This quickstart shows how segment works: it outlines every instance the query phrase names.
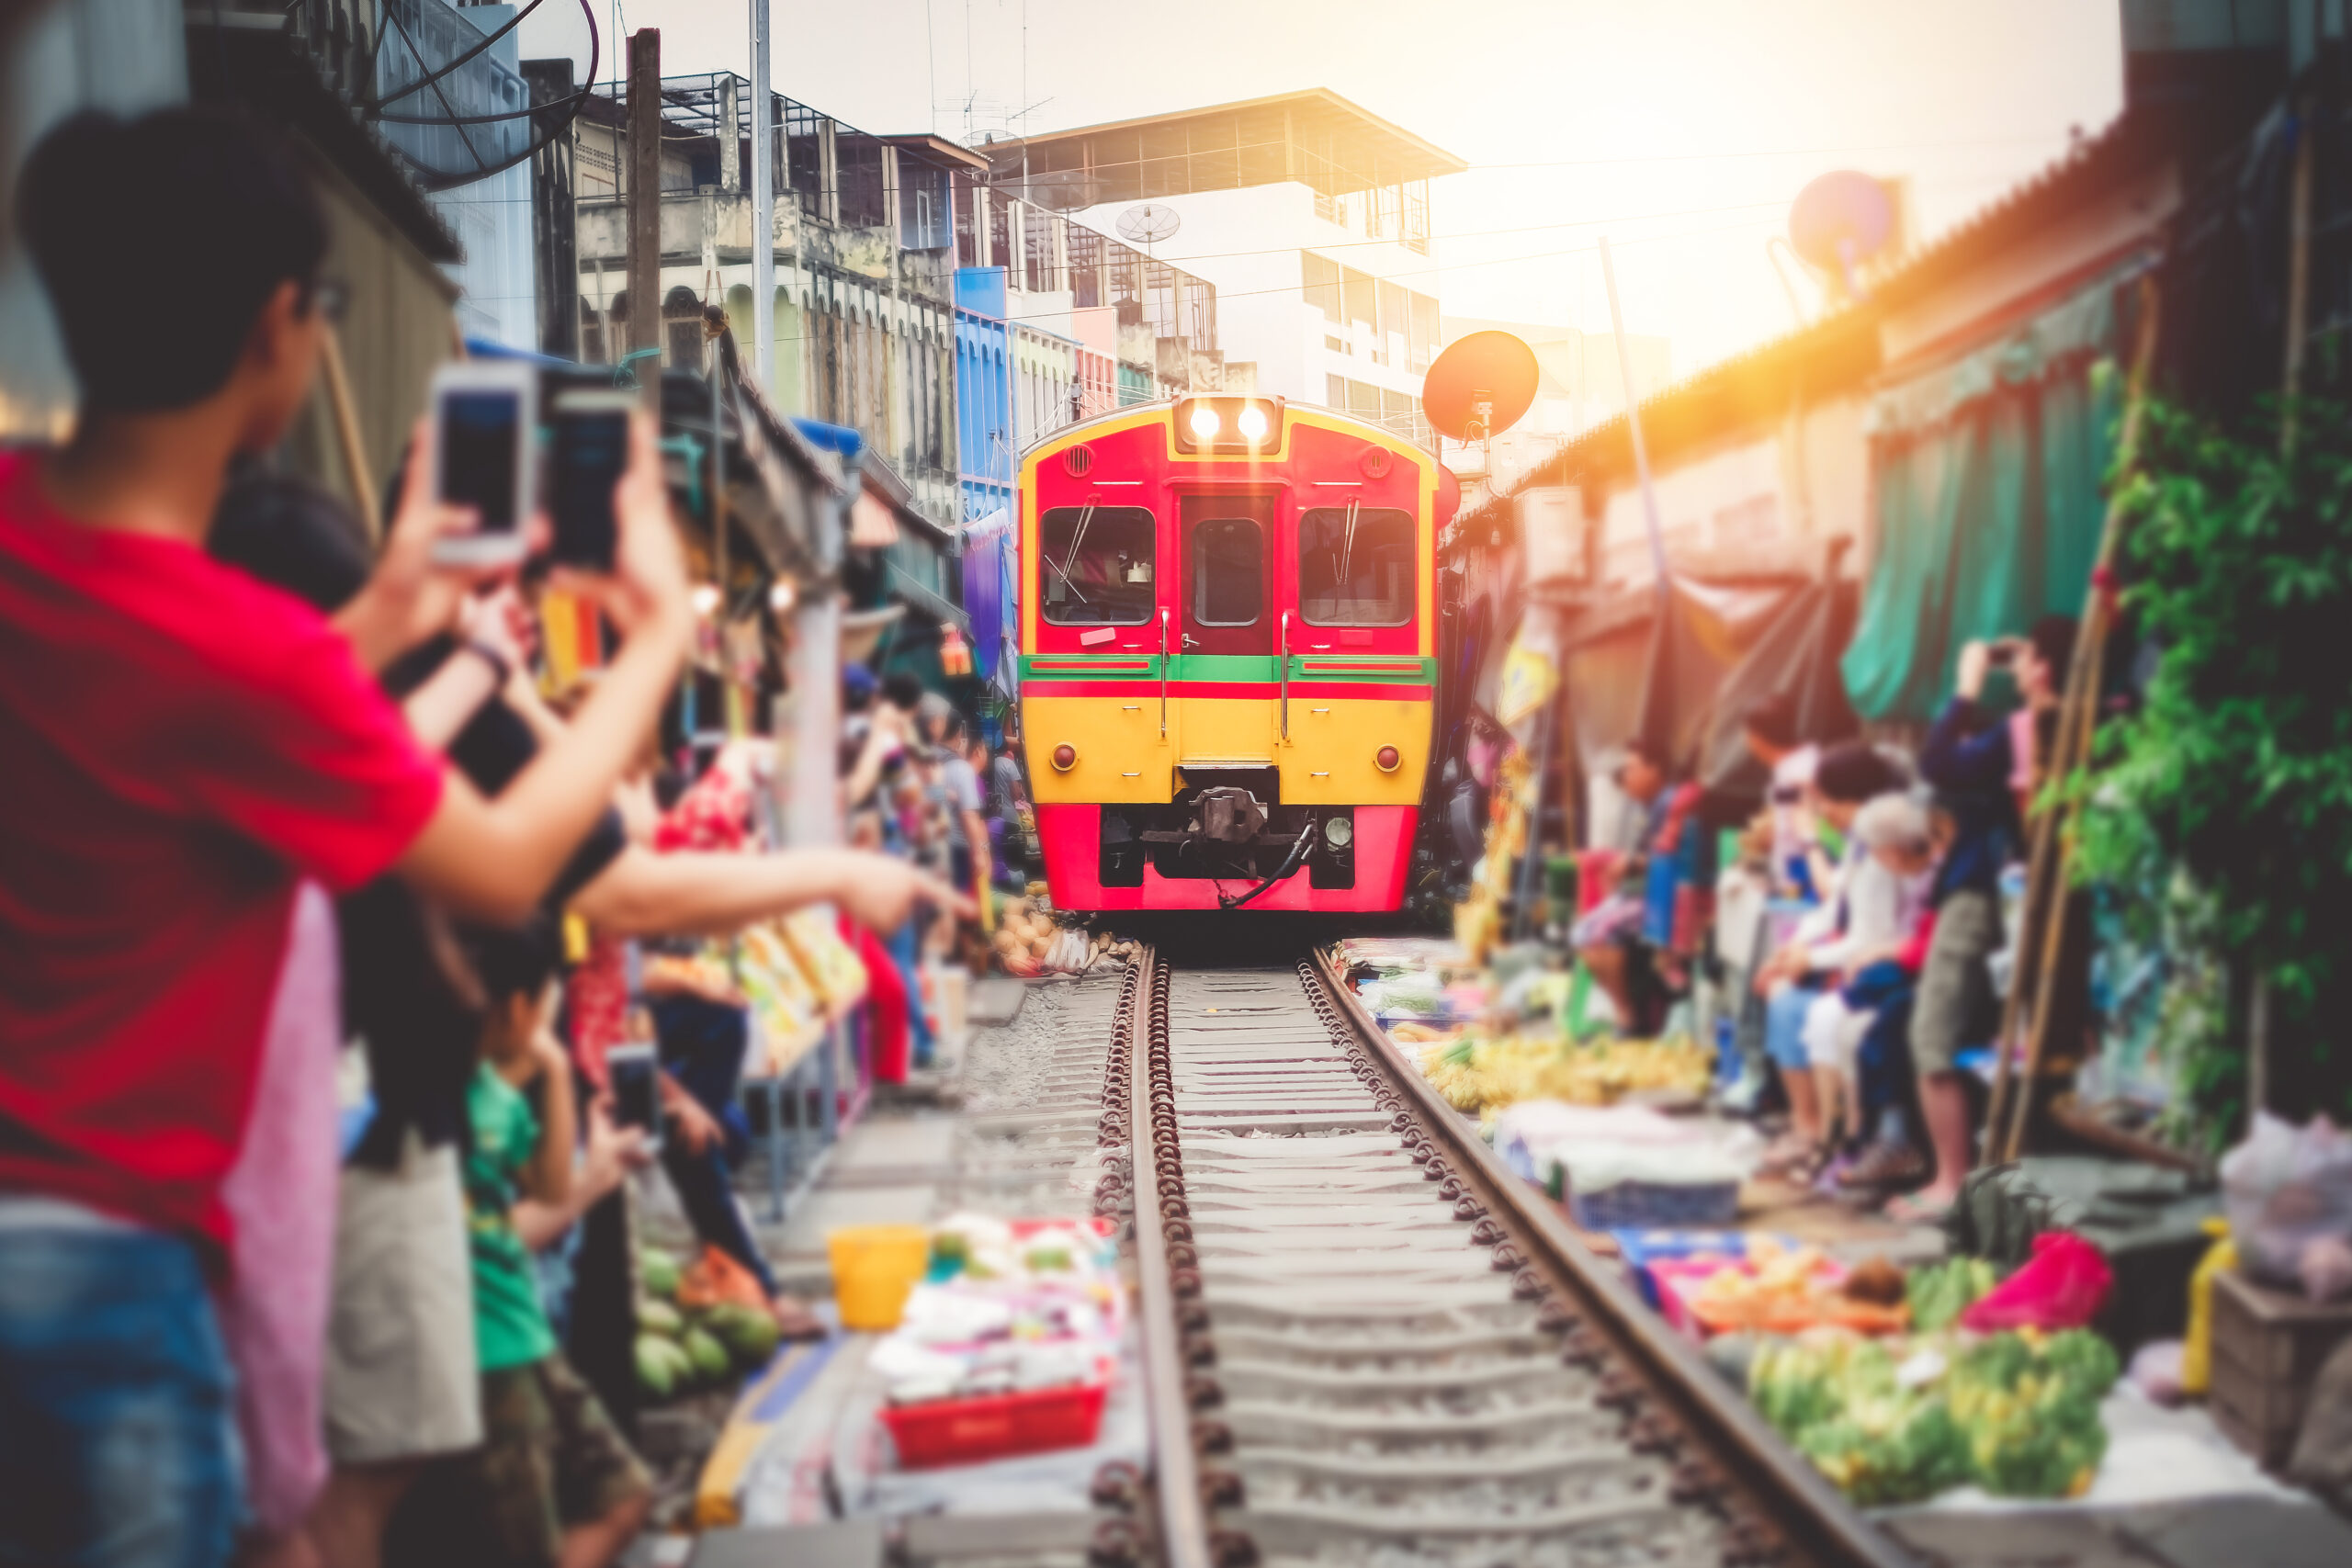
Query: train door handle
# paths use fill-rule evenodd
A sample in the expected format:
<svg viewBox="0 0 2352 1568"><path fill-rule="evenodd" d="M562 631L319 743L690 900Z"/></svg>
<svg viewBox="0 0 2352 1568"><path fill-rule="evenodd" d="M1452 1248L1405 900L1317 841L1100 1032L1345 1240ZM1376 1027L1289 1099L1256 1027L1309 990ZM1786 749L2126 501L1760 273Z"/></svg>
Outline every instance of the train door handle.
<svg viewBox="0 0 2352 1568"><path fill-rule="evenodd" d="M1159 612L1160 628L1160 655L1159 729L1161 739L1165 741L1168 731L1169 635L1170 612L1163 607Z"/></svg>
<svg viewBox="0 0 2352 1568"><path fill-rule="evenodd" d="M1285 609L1280 617L1279 682L1280 698L1280 739L1286 743L1288 737L1287 714L1287 684L1289 669L1288 631L1291 613Z"/></svg>

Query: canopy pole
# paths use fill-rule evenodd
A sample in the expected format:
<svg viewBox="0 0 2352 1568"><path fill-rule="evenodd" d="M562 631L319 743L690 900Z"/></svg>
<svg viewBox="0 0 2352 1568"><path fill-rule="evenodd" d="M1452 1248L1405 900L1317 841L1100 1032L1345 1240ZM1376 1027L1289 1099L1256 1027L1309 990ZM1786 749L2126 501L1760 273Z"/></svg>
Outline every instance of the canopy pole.
<svg viewBox="0 0 2352 1568"><path fill-rule="evenodd" d="M1640 491L1642 496L1657 594L1662 601L1668 593L1668 567L1660 518L1646 453L1633 369L1609 239L1602 234L1598 243L1626 403L1626 415Z"/></svg>

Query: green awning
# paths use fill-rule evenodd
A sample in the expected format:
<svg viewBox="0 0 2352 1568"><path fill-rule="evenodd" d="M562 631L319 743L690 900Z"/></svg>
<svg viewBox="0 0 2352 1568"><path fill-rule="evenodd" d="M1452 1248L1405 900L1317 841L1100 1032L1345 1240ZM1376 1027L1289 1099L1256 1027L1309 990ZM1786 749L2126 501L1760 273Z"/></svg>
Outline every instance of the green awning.
<svg viewBox="0 0 2352 1568"><path fill-rule="evenodd" d="M1971 639L2021 633L2045 613L2080 614L2098 546L2120 400L2113 357L2119 336L2119 275L2110 274L1981 348L1880 392L1866 419L1871 446L1876 544L1859 622L1841 667L1855 709L1865 720L1923 722L1951 692L1959 648Z"/></svg>

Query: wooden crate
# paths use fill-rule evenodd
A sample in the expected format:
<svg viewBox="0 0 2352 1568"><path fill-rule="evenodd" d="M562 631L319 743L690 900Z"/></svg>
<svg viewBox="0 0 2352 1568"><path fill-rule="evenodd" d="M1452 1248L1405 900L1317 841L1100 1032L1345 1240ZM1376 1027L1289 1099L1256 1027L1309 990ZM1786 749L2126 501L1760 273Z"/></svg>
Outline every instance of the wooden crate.
<svg viewBox="0 0 2352 1568"><path fill-rule="evenodd" d="M2352 1301L2317 1304L2296 1293L2257 1285L2234 1270L2215 1276L2212 1291L2212 1349L2210 1406L2218 1427L2267 1468L2282 1467L2294 1445L2310 1393L2322 1366L2337 1345L2352 1336Z"/></svg>

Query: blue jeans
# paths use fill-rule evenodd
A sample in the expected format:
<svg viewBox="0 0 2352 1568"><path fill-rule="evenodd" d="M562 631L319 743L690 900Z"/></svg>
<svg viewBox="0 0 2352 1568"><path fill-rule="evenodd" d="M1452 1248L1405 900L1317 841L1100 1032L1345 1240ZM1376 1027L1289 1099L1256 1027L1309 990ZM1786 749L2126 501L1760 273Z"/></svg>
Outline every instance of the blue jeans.
<svg viewBox="0 0 2352 1568"><path fill-rule="evenodd" d="M907 991L911 1064L918 1067L930 1067L934 1056L935 1043L922 1002L920 970L920 946L922 926L919 919L910 919L883 942L900 974Z"/></svg>
<svg viewBox="0 0 2352 1568"><path fill-rule="evenodd" d="M778 1289L733 1191L730 1175L749 1150L749 1127L738 1098L747 1041L747 1022L743 1009L722 1006L695 997L668 997L652 1003L663 1068L721 1126L723 1140L695 1155L677 1137L665 1138L661 1161L699 1239L720 1247L754 1275L770 1296Z"/></svg>
<svg viewBox="0 0 2352 1568"><path fill-rule="evenodd" d="M1766 1010L1766 1054L1782 1071L1804 1070L1807 1065L1809 1056L1802 1036L1806 1014L1822 994L1817 988L1791 984L1769 995Z"/></svg>
<svg viewBox="0 0 2352 1568"><path fill-rule="evenodd" d="M0 1564L55 1564L84 1568L217 1568L229 1561L243 1512L242 1462L234 1428L232 1379L204 1279L191 1247L178 1239L139 1230L0 1229Z"/></svg>

